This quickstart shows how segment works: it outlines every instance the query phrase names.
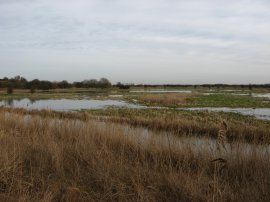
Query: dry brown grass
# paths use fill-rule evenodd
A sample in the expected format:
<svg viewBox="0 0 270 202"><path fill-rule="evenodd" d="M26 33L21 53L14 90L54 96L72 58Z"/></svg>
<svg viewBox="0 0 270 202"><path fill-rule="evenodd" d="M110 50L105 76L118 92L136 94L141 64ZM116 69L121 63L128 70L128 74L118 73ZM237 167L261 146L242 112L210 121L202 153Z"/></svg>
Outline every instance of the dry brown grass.
<svg viewBox="0 0 270 202"><path fill-rule="evenodd" d="M184 103L190 98L196 95L195 93L165 93L161 94L146 94L139 96L138 100L139 100L146 103L153 104L166 105L166 106L183 104Z"/></svg>
<svg viewBox="0 0 270 202"><path fill-rule="evenodd" d="M220 123L222 123L225 118L217 114L209 113L205 112L204 116L195 115L187 114L183 116L184 112L171 113L171 111L162 111L161 109L159 113L157 110L155 112L147 111L143 112L138 110L127 109L123 110L113 109L108 109L110 110L88 111L100 120L113 121L111 122L131 124L132 126L145 127L152 130L161 131L169 131L178 136L186 135L203 136L209 136L213 138L217 138L217 135L220 131ZM225 117L229 127L226 128L226 139L230 141L237 141L252 142L256 141L259 143L270 143L270 124L263 121L251 119L241 120L236 119L238 118ZM222 128L222 129L224 133L224 128Z"/></svg>
<svg viewBox="0 0 270 202"><path fill-rule="evenodd" d="M213 154L205 150L196 152L187 146L179 147L172 141L169 148L167 142L159 142L152 139L142 144L122 126L105 123L99 124L93 120L77 119L74 113L71 118L56 116L43 115L36 113L26 115L13 111L1 109L0 117L0 200L5 201L269 201L270 195L270 175L268 171L270 164L269 154L261 154L254 151L251 156L226 154L226 168L217 173L216 167L210 162L220 154Z"/></svg>
<svg viewBox="0 0 270 202"><path fill-rule="evenodd" d="M195 116L182 116L181 113L177 114L171 114L167 112L153 114L148 117L149 111L142 113L138 110L126 109L120 113L118 109L111 109L98 112L90 112L92 111L76 113L78 112L64 112L48 110L32 110L12 108L8 108L0 106L0 112L6 112L15 113L23 115L37 115L48 118L73 119L83 120L84 121L94 119L94 120L109 121L119 123L123 123L138 127L145 127L152 130L161 131L169 131L178 136L185 135L205 136L209 136L216 139L220 129L220 123L225 119L220 116L206 113L205 117ZM245 142L270 143L270 125L258 120L257 121L251 120L234 120L230 118L227 118L228 128L227 127L226 138L230 141L245 141Z"/></svg>

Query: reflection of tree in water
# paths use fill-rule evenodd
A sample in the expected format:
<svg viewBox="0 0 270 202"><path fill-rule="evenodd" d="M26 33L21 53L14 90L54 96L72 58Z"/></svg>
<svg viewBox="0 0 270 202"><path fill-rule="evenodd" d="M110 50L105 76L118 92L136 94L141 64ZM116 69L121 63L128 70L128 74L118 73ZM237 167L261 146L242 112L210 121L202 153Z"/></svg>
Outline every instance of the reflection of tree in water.
<svg viewBox="0 0 270 202"><path fill-rule="evenodd" d="M35 99L29 99L31 105L32 105L37 101Z"/></svg>
<svg viewBox="0 0 270 202"><path fill-rule="evenodd" d="M5 104L10 106L14 106L14 99L7 99L5 102Z"/></svg>

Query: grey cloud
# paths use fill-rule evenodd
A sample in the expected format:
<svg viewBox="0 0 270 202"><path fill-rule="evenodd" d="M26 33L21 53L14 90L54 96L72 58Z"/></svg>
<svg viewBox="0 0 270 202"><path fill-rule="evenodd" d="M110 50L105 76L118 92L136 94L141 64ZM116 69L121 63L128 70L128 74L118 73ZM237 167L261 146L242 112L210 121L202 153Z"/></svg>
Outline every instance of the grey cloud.
<svg viewBox="0 0 270 202"><path fill-rule="evenodd" d="M255 1L247 0L240 0L236 2L231 0L222 0L218 1L210 0L201 1L197 0L185 0L181 1L171 0L141 0L135 1L117 0L113 1L97 0L70 0L66 1L62 0L19 0L5 1L1 0L0 5L0 53L8 49L10 54L17 51L22 52L28 51L32 53L39 51L48 53L53 52L59 56L59 66L67 65L66 59L70 64L84 59L87 64L79 64L75 71L79 69L86 71L85 65L97 67L89 68L89 72L98 71L102 65L109 72L115 72L118 67L145 69L150 72L156 68L160 68L156 81L165 81L175 80L171 74L164 73L169 69L177 73L184 72L188 69L194 70L194 75L203 75L205 72L226 69L227 73L236 69L243 72L246 66L253 66L255 71L260 68L265 71L265 66L269 65L270 61L269 55L270 51L270 2L262 0ZM22 73L24 67L43 66L47 58L50 62L51 53L40 57L40 62L28 60L22 60L20 66ZM1 62L0 54L0 68L13 65L16 70L15 63ZM70 54L76 54L84 52L82 57L71 60ZM159 63L153 60L162 56L164 63ZM115 75L115 81L126 76ZM140 67L133 66L138 60ZM109 64L99 60L111 61ZM225 67L229 62L232 67ZM192 74L187 72L192 81ZM164 68L166 61L169 67ZM133 80L139 81L141 76ZM192 64L186 60L192 60ZM107 69L107 65L112 67Z"/></svg>

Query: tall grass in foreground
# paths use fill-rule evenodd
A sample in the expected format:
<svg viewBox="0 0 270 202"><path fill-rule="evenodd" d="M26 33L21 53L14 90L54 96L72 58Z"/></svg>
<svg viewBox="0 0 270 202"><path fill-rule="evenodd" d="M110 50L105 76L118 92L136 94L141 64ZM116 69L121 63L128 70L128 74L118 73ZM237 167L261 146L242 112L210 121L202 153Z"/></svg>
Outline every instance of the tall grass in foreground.
<svg viewBox="0 0 270 202"><path fill-rule="evenodd" d="M129 134L125 127L106 123L101 125L94 121L88 120L83 121L75 118L71 119L47 116L31 115L23 115L1 109L0 115L0 201L270 201L270 175L269 171L270 163L269 153L258 153L256 149L247 156L240 152L233 155L217 153L212 153L203 149L199 152L194 152L190 146L179 147L174 141L170 145L166 142L161 142L151 139L143 144L137 141L135 136ZM211 161L221 155L226 155L226 167L219 169L218 165Z"/></svg>

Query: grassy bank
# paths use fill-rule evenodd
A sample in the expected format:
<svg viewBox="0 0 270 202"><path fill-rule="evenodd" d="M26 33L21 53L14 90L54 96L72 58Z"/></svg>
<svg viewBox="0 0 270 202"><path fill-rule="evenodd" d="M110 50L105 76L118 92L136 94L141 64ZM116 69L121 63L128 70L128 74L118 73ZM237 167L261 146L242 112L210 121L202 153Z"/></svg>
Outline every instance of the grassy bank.
<svg viewBox="0 0 270 202"><path fill-rule="evenodd" d="M259 120L250 116L246 116L234 113L213 112L201 111L185 111L169 109L143 109L139 110L133 109L124 109L110 108L112 109L88 110L87 112L93 115L98 116L102 119L120 123L126 123L135 126L140 126L159 131L169 131L178 136L184 135L205 136L209 136L213 138L217 138L217 134L219 130L220 124L224 121L228 124L228 139L232 141L236 140L241 141L253 142L253 141L270 143L270 121Z"/></svg>
<svg viewBox="0 0 270 202"><path fill-rule="evenodd" d="M63 112L47 110L32 110L0 107L0 111L20 114L21 115L37 115L43 117L66 119L76 119L84 121L91 120L98 120L123 124L126 124L137 127L142 127L159 132L160 131L168 131L177 136L196 136L210 137L216 139L222 122L226 121L227 127L227 137L229 141L255 142L260 143L270 143L270 121L257 119L251 116L245 116L240 114L234 113L199 111L191 111L168 109L139 109L117 108L112 108L92 110L86 110L78 112Z"/></svg>
<svg viewBox="0 0 270 202"><path fill-rule="evenodd" d="M148 94L138 95L132 98L138 100L139 103L144 104L148 106L154 106L177 107L230 107L234 108L241 107L251 108L256 107L266 108L270 107L270 103L269 99L265 98L258 98L249 96L237 95L226 93L220 93L218 92L214 94L195 93L175 93L157 94L159 93L152 94Z"/></svg>
<svg viewBox="0 0 270 202"><path fill-rule="evenodd" d="M0 201L119 201L269 201L270 175L268 171L270 160L268 153L261 154L252 150L250 156L244 156L241 152L227 153L212 153L205 150L196 153L188 146L177 147L176 145L158 141L154 138L142 144L134 138L141 134L129 135L129 130L118 125L104 123L100 126L95 121L82 118L82 113L62 114L49 112L40 114L36 111L28 113L27 117L25 111L6 110L2 108L0 112L0 140L1 144L0 153Z"/></svg>
<svg viewBox="0 0 270 202"><path fill-rule="evenodd" d="M191 88L162 88L164 89L156 88L133 88L124 90L114 87L105 89L95 88L84 89L76 88L67 89L41 90L37 90L33 93L28 90L21 90L15 89L12 94L7 94L6 89L0 89L0 100L29 98L30 99L64 99L62 98L71 99L121 99L129 102L138 103L149 106L162 106L175 108L176 107L230 107L237 108L235 107L270 108L270 100L267 98L259 98L248 95L236 95L242 92L235 89L235 91L223 91L221 90L211 91L212 94L208 94L208 90L204 88L193 89ZM163 93L147 92L147 90L175 90L173 91L181 90L186 91L184 90L192 91L192 93L180 93L182 92L175 93L171 92ZM262 92L258 89L254 89L253 91L244 91L243 93ZM269 92L266 88L264 92ZM116 95L119 97L112 97Z"/></svg>
<svg viewBox="0 0 270 202"><path fill-rule="evenodd" d="M242 107L251 108L255 107L259 108L270 107L270 104L269 99L265 98L259 98L248 96L227 94L223 94L217 93L219 94L202 95L194 97L193 96L185 106L196 107L231 107L233 108L238 107Z"/></svg>

